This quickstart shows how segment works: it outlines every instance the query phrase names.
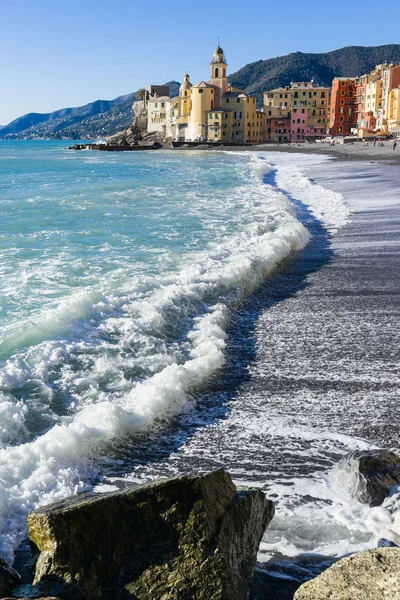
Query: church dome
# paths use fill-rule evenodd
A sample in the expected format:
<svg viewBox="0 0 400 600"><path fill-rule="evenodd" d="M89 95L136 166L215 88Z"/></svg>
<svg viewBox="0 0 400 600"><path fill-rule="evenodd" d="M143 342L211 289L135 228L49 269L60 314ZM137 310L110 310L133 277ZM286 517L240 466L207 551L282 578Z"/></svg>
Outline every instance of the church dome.
<svg viewBox="0 0 400 600"><path fill-rule="evenodd" d="M219 46L215 49L214 54L215 55L223 55L224 53L221 47Z"/></svg>
<svg viewBox="0 0 400 600"><path fill-rule="evenodd" d="M186 74L182 83L180 87L180 90L187 90L191 88L192 86L191 82L190 81L190 76L187 74Z"/></svg>
<svg viewBox="0 0 400 600"><path fill-rule="evenodd" d="M190 90L192 87L192 85L190 81L190 76L187 74L186 74L182 83L180 87L180 92L184 92Z"/></svg>

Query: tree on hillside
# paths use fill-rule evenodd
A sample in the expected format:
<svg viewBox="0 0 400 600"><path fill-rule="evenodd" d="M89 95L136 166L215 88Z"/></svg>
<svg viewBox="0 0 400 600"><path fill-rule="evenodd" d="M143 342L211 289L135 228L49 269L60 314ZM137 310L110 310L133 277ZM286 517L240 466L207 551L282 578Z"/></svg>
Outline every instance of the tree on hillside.
<svg viewBox="0 0 400 600"><path fill-rule="evenodd" d="M145 94L145 90L144 88L140 88L136 93L136 97L138 100L142 100L144 98Z"/></svg>

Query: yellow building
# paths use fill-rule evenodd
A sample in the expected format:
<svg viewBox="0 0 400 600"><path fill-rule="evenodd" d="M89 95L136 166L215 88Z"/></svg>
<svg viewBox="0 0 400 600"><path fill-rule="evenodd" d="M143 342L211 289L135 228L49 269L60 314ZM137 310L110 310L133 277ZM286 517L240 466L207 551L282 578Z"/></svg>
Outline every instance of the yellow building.
<svg viewBox="0 0 400 600"><path fill-rule="evenodd" d="M280 109L284 111L291 111L291 100L292 94L291 90L289 86L282 88L277 88L264 93L264 110L270 108L275 108Z"/></svg>
<svg viewBox="0 0 400 600"><path fill-rule="evenodd" d="M396 134L400 137L400 86L391 90L390 91L388 97L387 113L388 131L391 133Z"/></svg>
<svg viewBox="0 0 400 600"><path fill-rule="evenodd" d="M233 87L228 84L227 73L227 64L223 50L218 46L214 52L210 66L212 76L208 82L202 81L195 85L191 84L189 75L185 76L178 97L168 99L162 119L158 99L153 97L148 103L148 132L155 131L164 132L165 138L178 141L209 141L221 143L260 143L264 141L266 133L266 115L256 109L256 99L249 96L242 90Z"/></svg>

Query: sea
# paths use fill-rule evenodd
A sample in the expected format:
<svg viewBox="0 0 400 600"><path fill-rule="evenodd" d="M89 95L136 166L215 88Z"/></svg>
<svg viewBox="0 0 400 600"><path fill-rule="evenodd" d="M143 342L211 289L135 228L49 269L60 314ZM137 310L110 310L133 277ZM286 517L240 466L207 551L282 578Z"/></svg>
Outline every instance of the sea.
<svg viewBox="0 0 400 600"><path fill-rule="evenodd" d="M269 152L237 152L190 150L127 152L71 151L65 141L0 141L0 557L12 562L17 548L27 538L27 514L35 508L84 491L105 492L163 477L225 467L238 486L261 488L276 504L276 515L262 538L256 574L285 582L302 582L344 554L376 546L400 510L400 496L394 492L381 508L362 505L352 497L337 466L342 456L353 450L398 446L398 428L393 430L399 389L396 261L399 249L391 233L400 213L377 213L376 194L379 188L388 212L396 209L394 167L340 163L328 156Z"/></svg>

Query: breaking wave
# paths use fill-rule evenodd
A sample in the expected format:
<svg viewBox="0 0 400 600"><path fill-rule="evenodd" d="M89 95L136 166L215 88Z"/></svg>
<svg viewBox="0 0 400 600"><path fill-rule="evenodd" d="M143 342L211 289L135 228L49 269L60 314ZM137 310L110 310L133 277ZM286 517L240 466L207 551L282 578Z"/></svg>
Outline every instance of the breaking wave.
<svg viewBox="0 0 400 600"><path fill-rule="evenodd" d="M51 502L86 488L88 479L96 474L96 455L110 439L146 429L189 408L193 392L205 386L225 362L226 328L231 311L259 286L282 259L305 246L310 238L308 232L298 220L287 197L263 183L263 174L269 168L265 161L252 156L247 183L227 191L227 208L232 211L226 218L238 221L237 231L209 243L206 249L184 255L178 269L144 276L132 276L129 264L97 289L82 289L6 327L0 350L5 358L0 374L0 415L5 415L0 428L0 555L10 560L14 549L24 535L27 512L37 506ZM237 214L246 214L246 221L240 221Z"/></svg>

